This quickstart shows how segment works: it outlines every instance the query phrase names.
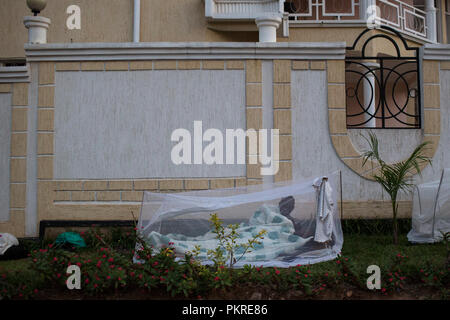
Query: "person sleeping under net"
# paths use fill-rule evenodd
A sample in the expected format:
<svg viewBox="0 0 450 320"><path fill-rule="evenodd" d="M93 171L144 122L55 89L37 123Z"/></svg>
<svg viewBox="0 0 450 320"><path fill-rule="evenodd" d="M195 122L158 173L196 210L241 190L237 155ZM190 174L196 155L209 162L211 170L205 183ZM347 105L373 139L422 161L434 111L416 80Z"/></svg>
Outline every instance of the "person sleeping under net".
<svg viewBox="0 0 450 320"><path fill-rule="evenodd" d="M292 221L295 230L295 234L303 237L305 236L309 236L308 231L308 226L303 224L300 219L295 218L290 215L294 209L295 207L295 200L293 196L287 196L289 197L282 198L278 204L279 208L281 214L287 218Z"/></svg>

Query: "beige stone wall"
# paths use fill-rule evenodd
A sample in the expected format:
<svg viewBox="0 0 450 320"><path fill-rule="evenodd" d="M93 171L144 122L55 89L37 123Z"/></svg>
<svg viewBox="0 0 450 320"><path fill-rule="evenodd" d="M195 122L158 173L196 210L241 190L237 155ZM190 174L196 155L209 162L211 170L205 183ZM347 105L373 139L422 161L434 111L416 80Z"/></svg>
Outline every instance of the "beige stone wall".
<svg viewBox="0 0 450 320"><path fill-rule="evenodd" d="M48 43L89 42L132 42L133 36L133 0L50 0L41 15L51 19L48 35ZM226 32L210 30L204 14L204 4L202 0L141 0L141 42L172 42L201 41L209 42L218 41L241 41L254 42L258 41L258 32ZM23 46L27 39L27 30L23 24L23 17L31 14L25 1L11 0L1 0L0 5L0 38L2 42L0 49L0 59L24 58ZM66 10L69 5L78 5L81 10L81 30L69 30L66 26L66 21L68 17Z"/></svg>
<svg viewBox="0 0 450 320"><path fill-rule="evenodd" d="M133 1L123 0L50 0L41 15L51 19L51 23L48 33L48 43L89 42L128 42L132 41L133 19ZM32 15L27 6L25 0L0 0L0 38L2 43L0 46L0 59L9 58L25 58L23 47L28 38L27 31L23 23L23 17ZM69 30L66 25L66 21L69 15L66 12L67 7L71 5L78 5L81 10L81 30Z"/></svg>
<svg viewBox="0 0 450 320"><path fill-rule="evenodd" d="M145 70L246 70L247 88L247 104L249 111L247 118L247 126L256 129L262 128L262 112L252 114L250 110L261 108L262 91L261 84L261 60L243 60L159 60L157 61L134 61L44 62L38 63L37 146L37 220L87 220L92 219L101 220L120 219L129 220L139 215L140 205L144 191L163 192L175 192L237 187L247 185L247 177L201 178L106 180L72 180L68 181L54 180L53 173L54 147L54 121L55 103L54 99L55 87L55 73L62 71L75 71L88 72L94 70L130 70L134 71ZM14 84L2 84L0 88L2 93L12 92L13 124L11 143L11 221L0 224L0 232L11 232L20 237L24 236L26 199L27 113L29 85L20 83ZM247 174L249 183L260 183L261 179L254 179L255 170L248 170Z"/></svg>
<svg viewBox="0 0 450 320"><path fill-rule="evenodd" d="M41 15L50 18L52 22L49 29L48 38L48 43L93 42L131 42L133 38L133 0L54 0L49 2ZM243 42L258 42L258 33L254 25L249 23L255 31L218 31L206 20L204 12L204 2L200 0L141 0L141 24L140 37L142 42L220 42L224 41ZM31 14L24 1L10 0L1 0L0 5L0 38L5 45L0 46L0 59L24 58L23 46L27 39L27 31L23 24L23 17ZM332 42L345 41L349 46L365 27L303 27L290 27L290 38L282 38L281 26L278 31L278 42ZM69 30L66 26L67 15L66 8L73 3L81 8L81 30ZM409 43L415 46L415 41Z"/></svg>
<svg viewBox="0 0 450 320"><path fill-rule="evenodd" d="M262 129L263 123L262 94L262 64L261 60L250 60L246 62L246 117L247 129L251 129L258 130ZM248 142L247 144L246 153L247 159L247 176L249 184L257 184L262 183L262 177L260 173L260 163L256 164L258 161L258 150L250 150Z"/></svg>
<svg viewBox="0 0 450 320"><path fill-rule="evenodd" d="M140 210L140 203L144 191L161 192L176 192L222 188L228 188L263 183L259 164L248 164L246 177L210 178L103 180L46 181L43 177L39 183L39 220L48 219L119 219L130 219L137 216ZM328 85L329 121L331 139L337 153L344 163L364 178L370 178L371 169L361 168L362 161L361 156L354 148L347 135L345 112L345 64L343 60L324 61L320 60L273 60L273 108L274 128L280 130L280 169L274 180L281 181L292 179L292 124L291 97L291 70L317 70L327 72ZM166 70L211 69L217 70L232 69L246 69L246 115L247 129L262 129L262 60L231 61L215 60L159 60L157 61L121 61L56 63L55 72L67 70L76 71L107 70ZM386 201L345 201L342 205L344 209L343 218L390 218L390 203ZM409 217L411 212L411 201L400 201L399 217ZM252 154L248 149L247 160L258 156L258 152ZM51 164L46 162L49 173ZM41 76L46 79L52 76ZM430 74L435 74L435 70Z"/></svg>
<svg viewBox="0 0 450 320"><path fill-rule="evenodd" d="M128 220L139 215L141 199L144 191L163 192L174 192L226 188L262 183L259 165L247 165L246 177L198 178L181 177L173 179L73 180L63 181L53 179L54 146L54 126L56 73L63 71L88 72L92 70L184 70L188 69L221 70L245 70L246 88L246 117L247 129L262 129L262 60L156 60L152 61L105 61L41 62L36 64L38 70L37 88L37 220L107 219L112 220L121 219ZM297 70L316 70L327 73L329 128L332 142L337 154L346 165L363 178L368 179L375 169L370 162L363 169L361 155L353 146L346 127L345 106L345 64L343 60L273 60L273 127L280 130L280 169L274 181L292 180L292 125L291 78L291 72ZM27 83L0 84L0 92L12 94L11 102L12 114L10 206L11 220L0 224L0 232L11 232L20 237L25 233L26 188L27 176L28 95L31 86ZM440 136L440 84L439 71L450 69L449 62L424 61L424 140L434 142L427 153L431 158L436 151ZM366 202L344 201L344 218L388 218L389 201L372 201ZM400 216L407 217L411 211L411 201L400 202ZM248 152L248 159L259 154Z"/></svg>
<svg viewBox="0 0 450 320"><path fill-rule="evenodd" d="M364 29L364 27L303 27L291 27L289 31L289 38L282 38L280 28L278 31L278 37L277 41L282 42L346 42L349 46Z"/></svg>
<svg viewBox="0 0 450 320"><path fill-rule="evenodd" d="M291 89L291 60L273 60L273 115L274 121L273 128L279 130L279 149L280 153L279 170L274 178L274 182L292 180L292 132Z"/></svg>
<svg viewBox="0 0 450 320"><path fill-rule="evenodd" d="M157 42L161 41L166 42L201 42L205 41L208 42L235 41L258 42L258 32L231 32L215 31L208 28L208 23L205 17L205 8L203 0L163 0L141 0L141 42Z"/></svg>
<svg viewBox="0 0 450 320"><path fill-rule="evenodd" d="M26 187L27 171L27 158L28 116L28 97L29 83L5 83L0 85L0 93L12 93L11 102L12 113L11 122L10 160L10 198L9 202L10 218L9 222L0 222L0 232L5 231L10 232L22 238L25 234Z"/></svg>

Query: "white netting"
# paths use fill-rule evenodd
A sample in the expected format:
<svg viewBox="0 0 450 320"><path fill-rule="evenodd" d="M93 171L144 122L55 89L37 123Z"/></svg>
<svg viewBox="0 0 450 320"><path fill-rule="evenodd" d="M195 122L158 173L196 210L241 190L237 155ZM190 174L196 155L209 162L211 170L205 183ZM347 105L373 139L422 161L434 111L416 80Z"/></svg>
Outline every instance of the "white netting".
<svg viewBox="0 0 450 320"><path fill-rule="evenodd" d="M444 169L440 180L435 181L418 185L415 189L413 200L412 229L408 234L409 241L419 243L431 243L441 241L444 233L450 232L450 169Z"/></svg>
<svg viewBox="0 0 450 320"><path fill-rule="evenodd" d="M268 266L286 267L301 264L309 264L334 259L341 251L343 240L339 214L338 196L340 192L339 172L330 175L301 182L272 183L226 189L210 190L168 194L145 192L138 227L144 239L157 249L172 244L178 257L183 257L186 251L192 251L196 245L202 247L198 258L206 264L211 263L207 256L207 250L216 248L218 243L210 221L211 214L215 213L224 225L239 224L237 231L240 236L238 243L245 243L263 229L267 232L260 244L242 256L242 247L236 249L237 267L241 267L246 264Z"/></svg>

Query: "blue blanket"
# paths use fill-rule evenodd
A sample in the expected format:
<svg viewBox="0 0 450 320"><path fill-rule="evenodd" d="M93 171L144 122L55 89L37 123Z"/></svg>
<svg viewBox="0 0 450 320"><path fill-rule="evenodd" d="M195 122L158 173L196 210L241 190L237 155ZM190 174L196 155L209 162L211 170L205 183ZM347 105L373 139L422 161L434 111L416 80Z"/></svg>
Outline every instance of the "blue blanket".
<svg viewBox="0 0 450 320"><path fill-rule="evenodd" d="M245 250L241 245L235 251L235 257L241 261L251 262L272 260L282 255L288 255L293 253L300 248L306 243L312 239L312 236L306 239L294 234L295 231L293 223L279 212L279 207L264 205L256 211L247 223L240 223L236 231L239 236L237 244L245 244L256 236L261 231L265 229L266 233L260 244L256 244L254 248L249 250L242 256ZM183 254L187 252L192 252L196 246L200 246L201 250L198 259L203 260L207 260L207 251L215 249L218 245L218 241L214 232L210 231L200 236L194 237L190 237L180 234L171 234L163 235L154 231L149 234L148 239L149 243L157 249L170 244L175 250L177 254Z"/></svg>

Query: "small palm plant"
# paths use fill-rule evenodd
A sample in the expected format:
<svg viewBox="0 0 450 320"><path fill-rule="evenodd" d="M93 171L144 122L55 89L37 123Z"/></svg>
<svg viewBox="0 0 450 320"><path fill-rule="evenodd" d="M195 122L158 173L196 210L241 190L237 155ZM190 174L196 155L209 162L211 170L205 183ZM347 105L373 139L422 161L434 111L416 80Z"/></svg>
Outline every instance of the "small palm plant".
<svg viewBox="0 0 450 320"><path fill-rule="evenodd" d="M398 226L397 221L398 207L397 198L400 191L407 192L411 192L414 186L413 177L416 174L421 174L421 166L425 163L431 163L431 159L424 154L426 147L429 142L425 142L416 147L410 156L406 160L393 164L387 164L381 157L379 151L379 143L376 135L371 131L368 138L364 137L368 143L370 150L365 152L363 155L363 167L369 159L377 162L379 166L379 172L373 175L373 177L389 195L391 200L393 215L393 241L396 246L398 243Z"/></svg>

